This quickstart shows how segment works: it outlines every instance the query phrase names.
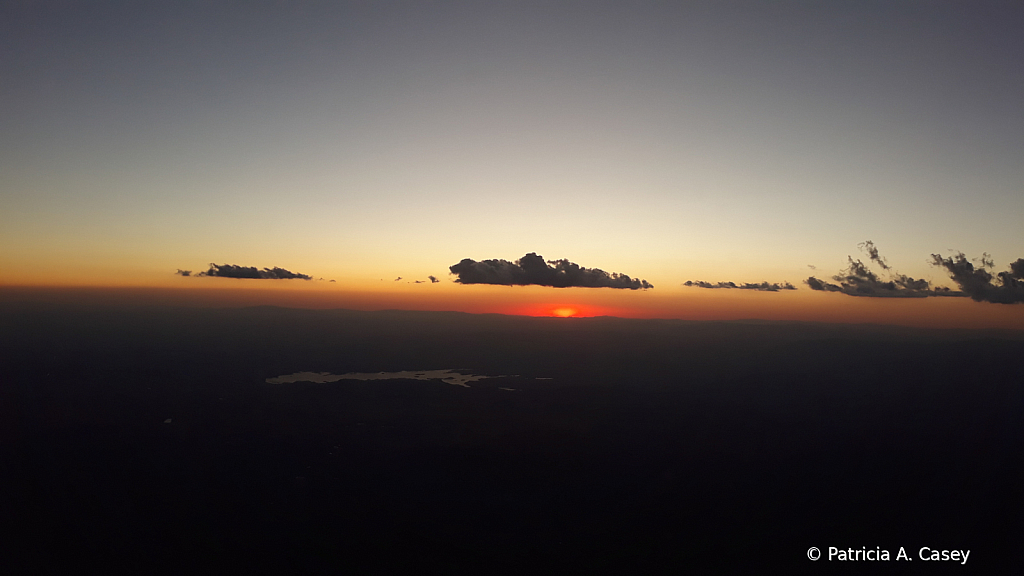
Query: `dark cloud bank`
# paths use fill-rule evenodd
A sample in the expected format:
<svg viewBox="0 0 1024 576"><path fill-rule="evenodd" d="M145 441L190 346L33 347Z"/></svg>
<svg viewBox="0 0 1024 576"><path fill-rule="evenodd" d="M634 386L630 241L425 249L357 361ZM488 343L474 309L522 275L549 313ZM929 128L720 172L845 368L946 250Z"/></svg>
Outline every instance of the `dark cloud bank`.
<svg viewBox="0 0 1024 576"><path fill-rule="evenodd" d="M914 278L893 272L887 280L881 279L861 261L850 258L848 268L832 278L840 284L829 283L813 276L806 279L805 283L813 290L839 292L853 296L880 297L898 297L907 298L937 296L966 296L962 292L954 291L944 287L933 288L927 280Z"/></svg>
<svg viewBox="0 0 1024 576"><path fill-rule="evenodd" d="M1010 264L1010 270L993 275L988 270L995 266L988 254L983 255L977 268L962 252L948 259L933 253L931 263L946 270L960 289L959 291L943 287L933 287L929 281L910 277L894 271L870 240L858 245L870 260L887 272L888 279L883 279L873 272L861 260L848 257L848 268L832 278L838 285L811 276L804 281L812 290L838 292L853 296L914 298L936 296L969 297L978 302L1009 303L1024 302L1024 258Z"/></svg>
<svg viewBox="0 0 1024 576"><path fill-rule="evenodd" d="M255 267L249 267L226 264L220 265L211 263L208 270L194 275L199 277L204 276L249 279L291 279L312 280L311 276L304 274L296 273L277 267L259 269ZM192 276L191 271L178 269L176 274L183 276Z"/></svg>
<svg viewBox="0 0 1024 576"><path fill-rule="evenodd" d="M782 290L797 290L790 282L774 283L765 282L759 283L748 283L736 284L732 282L723 282L713 283L701 281L688 281L683 284L689 287L693 287L717 289L719 288L749 290L776 292Z"/></svg>
<svg viewBox="0 0 1024 576"><path fill-rule="evenodd" d="M987 254L983 255L979 268L975 267L962 252L952 257L944 258L936 254L932 254L932 264L945 269L964 294L976 301L1008 304L1024 302L1024 259L1019 259L1010 264L1010 270L993 275L987 269L993 268L994 264Z"/></svg>
<svg viewBox="0 0 1024 576"><path fill-rule="evenodd" d="M964 296L965 294L942 287L933 288L928 280L916 279L896 272L879 253L877 247L870 240L857 245L869 258L869 262L873 262L887 272L888 279L883 279L873 272L861 261L848 256L848 268L831 278L840 284L830 283L812 276L804 281L812 290L838 292L853 296L879 297L916 298L932 296Z"/></svg>
<svg viewBox="0 0 1024 576"><path fill-rule="evenodd" d="M456 283L467 284L524 285L536 285L556 287L604 287L636 290L654 288L647 280L634 279L624 274L609 273L599 269L588 269L564 259L548 261L535 253L528 253L514 263L504 260L486 260L478 262L467 258L449 268L452 274L457 275Z"/></svg>

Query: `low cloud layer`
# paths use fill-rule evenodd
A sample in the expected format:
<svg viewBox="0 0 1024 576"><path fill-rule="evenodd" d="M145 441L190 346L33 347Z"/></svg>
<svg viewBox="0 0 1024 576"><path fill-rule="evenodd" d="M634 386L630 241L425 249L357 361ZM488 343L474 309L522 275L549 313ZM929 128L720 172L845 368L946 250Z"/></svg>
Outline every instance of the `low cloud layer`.
<svg viewBox="0 0 1024 576"><path fill-rule="evenodd" d="M1024 302L1024 259L1019 259L1009 265L1011 269L994 275L988 271L995 265L987 253L981 258L980 265L976 267L962 252L952 257L944 258L936 254L932 254L932 264L946 270L964 294L979 302L1010 304Z"/></svg>
<svg viewBox="0 0 1024 576"><path fill-rule="evenodd" d="M848 256L848 268L831 278L839 284L830 283L812 276L803 281L813 290L843 293L852 296L877 297L916 298L935 296L966 296L963 292L954 291L944 287L932 287L929 281L922 279L916 279L896 272L879 253L877 247L870 240L857 245L869 257L869 261L873 262L886 271L887 278L883 279L873 272L861 261Z"/></svg>
<svg viewBox="0 0 1024 576"><path fill-rule="evenodd" d="M759 283L748 283L736 284L732 282L724 282L712 283L701 281L687 281L683 285L690 287L717 289L721 288L732 289L750 290L776 292L782 290L797 290L790 282L774 283L765 282Z"/></svg>
<svg viewBox="0 0 1024 576"><path fill-rule="evenodd" d="M548 261L535 253L528 253L514 263L504 260L486 260L478 262L467 258L449 268L451 273L457 276L455 282L463 284L526 285L536 285L556 287L600 287L636 290L654 288L647 280L634 279L624 274L609 273L599 269L588 269L564 259Z"/></svg>
<svg viewBox="0 0 1024 576"><path fill-rule="evenodd" d="M255 267L249 267L226 264L218 265L211 262L209 270L193 275L199 277L203 276L248 279L291 279L312 280L311 276L304 274L296 273L277 267L259 269ZM179 270L175 273L184 276L192 276L191 271Z"/></svg>

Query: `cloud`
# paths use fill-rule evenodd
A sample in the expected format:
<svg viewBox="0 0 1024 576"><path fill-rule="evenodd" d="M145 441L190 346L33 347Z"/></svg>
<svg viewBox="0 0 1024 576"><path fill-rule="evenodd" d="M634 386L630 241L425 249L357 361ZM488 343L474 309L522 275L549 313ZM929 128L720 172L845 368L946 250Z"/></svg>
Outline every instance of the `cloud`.
<svg viewBox="0 0 1024 576"><path fill-rule="evenodd" d="M790 282L774 283L763 282L761 283L744 283L738 285L732 282L724 282L712 283L701 281L688 281L683 284L689 287L711 288L714 289L720 288L750 290L775 292L782 290L797 290Z"/></svg>
<svg viewBox="0 0 1024 576"><path fill-rule="evenodd" d="M425 284L429 282L431 284L440 282L434 275L430 275L427 280L416 280L411 282L415 284ZM395 281L401 280L403 278L399 276Z"/></svg>
<svg viewBox="0 0 1024 576"><path fill-rule="evenodd" d="M395 282L402 280L402 277L401 276L397 277L394 281L397 281Z"/></svg>
<svg viewBox="0 0 1024 576"><path fill-rule="evenodd" d="M637 290L654 288L647 280L634 279L624 274L608 273L599 269L588 269L564 259L548 261L535 253L529 253L513 263L505 260L486 260L478 262L467 258L449 268L451 273L457 276L455 282L463 284L528 285L559 287L602 287Z"/></svg>
<svg viewBox="0 0 1024 576"><path fill-rule="evenodd" d="M932 264L944 268L963 293L971 297L974 301L1007 304L1024 302L1024 259L1019 259L1010 264L1010 270L993 275L985 268L993 268L994 264L989 254L983 254L980 265L977 269L961 251L951 258L944 258L936 254L932 254Z"/></svg>
<svg viewBox="0 0 1024 576"><path fill-rule="evenodd" d="M176 273L175 274L185 277L187 277L191 276L192 271L188 270L177 269Z"/></svg>
<svg viewBox="0 0 1024 576"><path fill-rule="evenodd" d="M882 269L887 270L891 269L884 258L880 257L878 249L875 246L872 241L868 240L857 245L858 247L869 256L870 260L876 262Z"/></svg>
<svg viewBox="0 0 1024 576"><path fill-rule="evenodd" d="M928 280L917 279L895 272L885 259L881 257L877 247L869 240L858 245L868 256L871 262L876 263L887 272L888 279L882 279L868 268L861 260L855 260L848 256L848 267L832 278L840 284L829 283L812 276L803 281L813 290L845 293L850 296L879 297L918 298L933 296L966 296L963 292L954 291L943 287L933 288Z"/></svg>
<svg viewBox="0 0 1024 576"><path fill-rule="evenodd" d="M827 291L842 291L841 287L837 285L824 282L812 276L806 279L805 282L812 290Z"/></svg>
<svg viewBox="0 0 1024 576"><path fill-rule="evenodd" d="M310 280L313 278L307 274L295 273L279 267L258 269L255 267L249 267L226 264L220 265L211 263L209 269L196 275L200 276L221 277L247 279L295 279Z"/></svg>

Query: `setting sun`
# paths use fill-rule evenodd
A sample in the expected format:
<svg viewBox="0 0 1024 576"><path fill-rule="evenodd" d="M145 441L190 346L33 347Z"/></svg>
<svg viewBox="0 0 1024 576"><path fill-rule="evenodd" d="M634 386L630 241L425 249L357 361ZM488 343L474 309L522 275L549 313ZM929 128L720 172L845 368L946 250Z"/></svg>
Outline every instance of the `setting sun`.
<svg viewBox="0 0 1024 576"><path fill-rule="evenodd" d="M558 317L569 317L576 316L578 312L576 309L567 307L560 307L552 310L551 315Z"/></svg>

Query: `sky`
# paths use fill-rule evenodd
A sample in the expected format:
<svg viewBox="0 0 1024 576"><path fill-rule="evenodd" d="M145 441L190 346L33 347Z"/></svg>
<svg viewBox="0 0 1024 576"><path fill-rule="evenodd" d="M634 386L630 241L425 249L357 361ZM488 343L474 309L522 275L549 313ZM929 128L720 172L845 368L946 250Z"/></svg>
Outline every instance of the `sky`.
<svg viewBox="0 0 1024 576"><path fill-rule="evenodd" d="M996 273L1024 255L1024 113L1024 6L1010 2L417 2L10 2L0 11L0 286L88 286L231 293L244 289L267 300L341 307L435 309L545 314L557 309L642 317L803 319L1024 327L1024 304L994 304L962 298L865 298L810 291L804 279L842 274L850 257L869 261L858 245L871 239L894 271L956 290L957 286L930 255L991 256ZM465 259L515 261L530 253L646 280L654 290L460 285L449 268ZM242 279L175 275L176 270L205 271L211 263L286 269L316 280ZM771 293L686 287L683 282L792 283L798 290Z"/></svg>

